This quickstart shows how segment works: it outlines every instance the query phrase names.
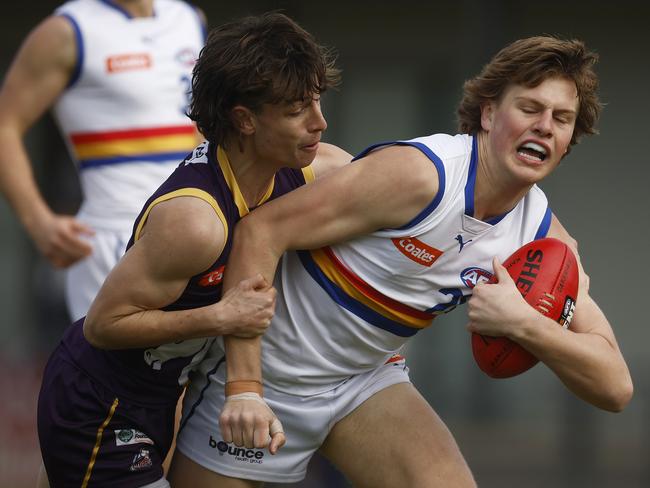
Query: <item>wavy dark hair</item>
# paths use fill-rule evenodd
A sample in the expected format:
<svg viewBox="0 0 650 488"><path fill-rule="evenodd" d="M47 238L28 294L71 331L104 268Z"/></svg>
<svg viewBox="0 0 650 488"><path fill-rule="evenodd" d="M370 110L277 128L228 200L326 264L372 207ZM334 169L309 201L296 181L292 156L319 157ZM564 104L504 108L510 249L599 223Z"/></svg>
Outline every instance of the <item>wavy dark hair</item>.
<svg viewBox="0 0 650 488"><path fill-rule="evenodd" d="M335 58L332 51L316 43L312 36L286 15L276 12L271 12L257 16L252 16L222 25L212 30L193 70L192 95L188 116L195 121L199 130L211 142L222 144L227 136L235 131L230 112L235 105L242 105L257 113L264 104L293 103L323 92L339 83L341 73L334 65Z"/></svg>
<svg viewBox="0 0 650 488"><path fill-rule="evenodd" d="M589 135L597 133L596 125L603 106L598 97L598 79L593 67L598 61L598 54L588 50L581 40L567 40L552 36L537 36L516 41L502 49L482 70L478 76L465 82L462 99L458 109L458 127L462 133L477 134L481 129L481 106L488 101L498 101L511 83L534 88L547 79L555 77L563 77L571 80L576 84L579 101L579 107L575 127L570 144L575 145L583 134Z"/></svg>

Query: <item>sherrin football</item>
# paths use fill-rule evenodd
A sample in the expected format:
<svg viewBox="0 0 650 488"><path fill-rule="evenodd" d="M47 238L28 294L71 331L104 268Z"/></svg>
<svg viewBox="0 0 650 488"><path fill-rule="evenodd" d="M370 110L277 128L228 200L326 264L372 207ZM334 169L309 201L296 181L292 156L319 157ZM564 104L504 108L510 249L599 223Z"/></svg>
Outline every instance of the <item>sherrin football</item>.
<svg viewBox="0 0 650 488"><path fill-rule="evenodd" d="M568 327L573 315L578 291L579 279L578 265L574 254L564 242L553 238L543 238L526 244L512 254L503 264L527 303L544 315L554 320L564 328ZM536 364L539 360L518 344L505 337L491 337L472 333L472 347L474 358L480 369L493 378L507 378L523 373Z"/></svg>

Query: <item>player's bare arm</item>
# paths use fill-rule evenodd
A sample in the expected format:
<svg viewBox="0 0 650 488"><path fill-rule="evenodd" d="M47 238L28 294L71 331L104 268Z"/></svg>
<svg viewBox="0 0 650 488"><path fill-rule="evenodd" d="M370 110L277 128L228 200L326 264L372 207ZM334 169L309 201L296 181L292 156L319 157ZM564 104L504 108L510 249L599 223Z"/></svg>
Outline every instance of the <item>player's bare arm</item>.
<svg viewBox="0 0 650 488"><path fill-rule="evenodd" d="M481 285L475 288L473 297L469 300L470 331L495 336L505 336L522 345L555 372L568 389L584 400L602 409L619 412L631 399L633 388L629 371L619 348L608 320L589 294L589 280L580 263L580 287L574 316L569 329L564 329L551 319L537 312L525 302L505 268L495 261L495 270L499 283L495 285ZM571 247L579 261L576 242L554 216L547 236L560 239Z"/></svg>
<svg viewBox="0 0 650 488"><path fill-rule="evenodd" d="M224 284L226 290L234 283L259 273L271 283L279 260L285 251L296 249L312 249L346 240L383 228L398 227L408 222L433 200L438 190L438 176L434 165L418 150L410 147L396 146L382 149L325 176L314 183L298 189L257 209L238 224ZM236 412L231 412L228 402L220 418L220 424L224 440L242 442L248 447L253 447L252 439L260 439L265 447L269 437L269 422L273 421L264 405L249 401L245 407L238 403ZM261 381L260 344L258 339L246 340L230 337L225 340L227 355L228 381ZM284 443L283 435L274 436L269 449L272 454ZM258 415L251 422L250 411Z"/></svg>
<svg viewBox="0 0 650 488"><path fill-rule="evenodd" d="M36 184L31 165L23 140L25 133L45 112L66 87L76 62L77 50L73 29L68 20L60 16L52 16L41 23L26 39L7 73L0 95L0 144L3 149L0 155L0 188L42 254L55 266L65 267L88 255L92 250L89 244L79 236L92 234L92 230L72 217L54 214L44 200Z"/></svg>
<svg viewBox="0 0 650 488"><path fill-rule="evenodd" d="M437 173L434 165L419 150L409 147L396 146L380 150L327 175L312 184L300 188L257 209L242 220L235 229L235 236L224 284L225 289L244 278L260 273L267 281L272 282L278 261L285 251L293 249L312 249L353 238L381 228L399 227L413 218L435 197L438 187ZM259 369L251 356L238 363L237 358L230 355L228 364L230 380L260 379Z"/></svg>
<svg viewBox="0 0 650 488"><path fill-rule="evenodd" d="M436 195L438 188L437 171L429 159L417 149L411 147L395 146L380 150L322 177L312 184L300 188L256 210L243 219L235 230L235 249L244 251L260 245L264 246L263 254L272 255L276 258L271 270L261 267L263 261L258 252L254 259L243 262L241 254L231 255L230 262L235 264L236 270L255 267L269 273L263 276L272 278L277 260L286 250L299 249L312 249L353 238L383 228L399 227L415 217ZM234 274L232 270L227 280L231 279Z"/></svg>
<svg viewBox="0 0 650 488"><path fill-rule="evenodd" d="M84 326L85 337L96 347L113 349L163 344L188 339L228 334L254 336L263 332L272 318L276 292L259 275L235 285L215 304L195 309L176 311L164 311L160 309L176 300L182 293L191 277L209 268L219 256L225 243L225 229L211 205L200 199L191 197L179 197L154 206L139 238L109 275L88 313Z"/></svg>
<svg viewBox="0 0 650 488"><path fill-rule="evenodd" d="M316 178L321 178L326 174L347 164L352 160L352 155L339 147L331 144L321 142L319 145L318 153L311 165L313 169Z"/></svg>

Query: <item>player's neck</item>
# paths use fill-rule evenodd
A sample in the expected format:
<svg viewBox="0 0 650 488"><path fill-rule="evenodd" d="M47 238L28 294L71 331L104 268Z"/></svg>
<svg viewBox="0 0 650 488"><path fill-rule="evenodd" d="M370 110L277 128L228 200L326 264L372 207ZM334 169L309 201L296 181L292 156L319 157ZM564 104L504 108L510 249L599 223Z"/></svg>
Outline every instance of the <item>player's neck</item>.
<svg viewBox="0 0 650 488"><path fill-rule="evenodd" d="M252 208L258 205L267 193L273 181L277 168L271 165L261 164L252 150L245 142L241 145L239 141L231 141L225 143L223 148L227 155L230 166L243 197L248 207Z"/></svg>
<svg viewBox="0 0 650 488"><path fill-rule="evenodd" d="M152 17L154 14L153 6L154 0L111 0L125 10L134 17Z"/></svg>
<svg viewBox="0 0 650 488"><path fill-rule="evenodd" d="M497 169L487 163L490 156L488 149L485 132L480 132L478 142L478 160L474 190L474 218L485 221L502 215L512 210L530 189L530 186L523 187L515 182L508 181L507 175L499 174Z"/></svg>

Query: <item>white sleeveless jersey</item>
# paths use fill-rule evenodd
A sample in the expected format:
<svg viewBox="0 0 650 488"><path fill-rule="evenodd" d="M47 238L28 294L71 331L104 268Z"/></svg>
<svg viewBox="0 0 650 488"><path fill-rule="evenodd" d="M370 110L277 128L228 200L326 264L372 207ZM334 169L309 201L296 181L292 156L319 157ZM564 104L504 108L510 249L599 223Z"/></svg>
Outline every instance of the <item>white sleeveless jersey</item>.
<svg viewBox="0 0 650 488"><path fill-rule="evenodd" d="M545 195L536 186L507 214L486 222L473 218L474 191L477 163L476 139L470 136L438 134L395 144L414 146L428 156L437 169L440 183L438 195L413 221L399 229L382 230L345 243L314 251L291 252L285 255L275 281L278 292L276 314L263 339L263 373L265 382L279 390L300 395L309 395L332 389L352 375L378 367L398 352L408 338L430 324L436 315L449 311L465 301L476 283L491 278L493 255L503 260L523 244L546 235L552 218Z"/></svg>
<svg viewBox="0 0 650 488"><path fill-rule="evenodd" d="M191 72L205 39L205 27L194 7L179 0L154 0L154 16L149 18L133 18L124 10L108 0L71 0L57 9L55 13L69 19L76 33L78 60L70 84L54 106L54 115L62 131L72 157L78 165L84 199L79 217L97 228L113 230L129 228L148 197L197 144L196 132L190 119L185 115L191 87Z"/></svg>

